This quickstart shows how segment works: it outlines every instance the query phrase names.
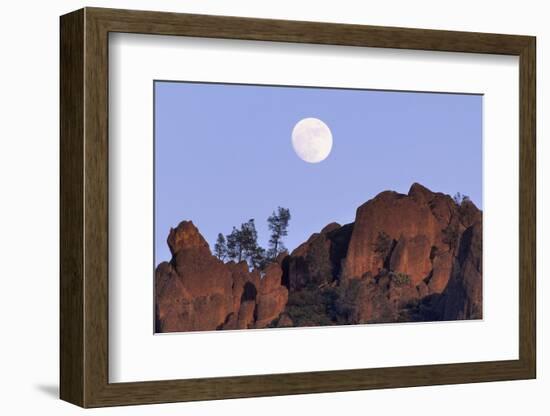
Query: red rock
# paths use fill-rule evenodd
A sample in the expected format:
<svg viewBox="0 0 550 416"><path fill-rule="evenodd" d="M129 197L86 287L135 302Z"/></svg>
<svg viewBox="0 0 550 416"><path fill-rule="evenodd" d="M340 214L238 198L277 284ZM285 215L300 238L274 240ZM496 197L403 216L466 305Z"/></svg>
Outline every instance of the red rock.
<svg viewBox="0 0 550 416"><path fill-rule="evenodd" d="M432 191L422 185L418 183L413 183L409 189L408 196L421 205L426 205L431 202L435 195Z"/></svg>
<svg viewBox="0 0 550 416"><path fill-rule="evenodd" d="M241 303L238 315L237 329L245 329L253 327L254 323L254 313L256 306L256 301L245 301Z"/></svg>
<svg viewBox="0 0 550 416"><path fill-rule="evenodd" d="M422 298L429 295L430 294L430 290L428 286L425 282L421 282L421 283L417 285L416 290L417 288L419 298Z"/></svg>
<svg viewBox="0 0 550 416"><path fill-rule="evenodd" d="M341 226L341 225L335 222L334 222L327 225L321 230L321 234L325 234L338 230Z"/></svg>
<svg viewBox="0 0 550 416"><path fill-rule="evenodd" d="M425 238L428 246L441 245L441 231L440 226L427 205L421 205L411 197L393 192L385 191L358 208L343 272L343 279L358 278L369 271L376 275L383 267L383 259L375 252L376 242L379 235L384 232L391 239L398 241L403 238L409 240L416 238Z"/></svg>
<svg viewBox="0 0 550 416"><path fill-rule="evenodd" d="M232 296L232 275L230 269L226 267L223 263L204 249L179 250L175 257L175 268L184 285L192 297L208 296L217 293L227 297Z"/></svg>
<svg viewBox="0 0 550 416"><path fill-rule="evenodd" d="M284 309L288 298L288 290L281 283L283 272L279 263L268 264L262 279L258 270L250 272L246 262L225 264L210 253L208 245L192 223L184 221L176 229L172 229L168 240L173 256L170 263L161 263L157 268L155 277L156 303L156 327L159 332L172 332L226 329L241 329L253 327L264 327L279 316Z"/></svg>
<svg viewBox="0 0 550 416"><path fill-rule="evenodd" d="M257 308L257 313L256 328L262 328L268 325L282 313L288 300L288 291L285 286L280 286L279 288L267 294L260 295L258 299Z"/></svg>
<svg viewBox="0 0 550 416"><path fill-rule="evenodd" d="M167 243L173 256L182 249L201 248L209 249L208 244L191 221L182 221L175 229L171 229L167 239Z"/></svg>
<svg viewBox="0 0 550 416"><path fill-rule="evenodd" d="M441 229L443 229L448 226L451 221L451 218L457 216L458 211L457 207L452 198L448 195L440 194L436 194L432 199L429 205L433 215L437 220L439 224Z"/></svg>
<svg viewBox="0 0 550 416"><path fill-rule="evenodd" d="M192 298L183 285L181 281L174 271L159 265L155 275L156 317L156 330L160 332L190 331L192 327L190 315L192 314Z"/></svg>
<svg viewBox="0 0 550 416"><path fill-rule="evenodd" d="M225 266L230 269L232 281L232 288L233 306L232 310L236 317L238 315L241 304L241 297L242 297L245 284L251 280L251 276L249 272L247 263L243 261L237 264L231 262L226 264ZM253 283L256 292L258 286Z"/></svg>
<svg viewBox="0 0 550 416"><path fill-rule="evenodd" d="M278 263L269 263L264 271L264 275L260 282L260 294L267 294L275 290L281 286L282 282L282 277L283 271Z"/></svg>
<svg viewBox="0 0 550 416"><path fill-rule="evenodd" d="M416 285L423 281L429 274L432 268L432 264L430 260L431 244L427 237L423 233L410 238L401 237L392 252L390 262L390 270L397 272L403 273L409 276L413 284Z"/></svg>
<svg viewBox="0 0 550 416"><path fill-rule="evenodd" d="M211 295L198 297L193 300L192 330L214 330L222 327L231 311L232 302L231 298L218 293L216 293Z"/></svg>
<svg viewBox="0 0 550 416"><path fill-rule="evenodd" d="M211 254L207 244L194 225L190 222L183 221L176 229L172 229L168 238L168 243L173 254L172 263L168 267L167 263L159 265L156 272L157 326L161 332L173 332L203 330L214 330L224 325L229 315L234 312L233 293L233 282L231 270L219 260Z"/></svg>
<svg viewBox="0 0 550 416"><path fill-rule="evenodd" d="M350 307L351 322L356 324L377 323L397 322L403 320L401 316L401 312L408 303L417 299L420 297L419 290L410 282L401 282L393 278L389 273L377 279L352 279L341 283L346 287L345 296L345 303Z"/></svg>
<svg viewBox="0 0 550 416"><path fill-rule="evenodd" d="M301 326L337 323L361 323L480 318L482 314L482 225L482 213L471 201L465 200L459 205L448 195L433 192L419 184L413 184L406 195L388 191L380 194L357 209L355 222L344 226L334 223L329 224L289 254L282 253L262 271L249 271L246 262L225 264L212 255L208 245L192 222L184 221L170 231L167 241L172 253L172 261L160 263L155 272L156 330L162 332L279 327L291 326L298 322ZM301 304L294 299L302 299L307 313L293 322L292 315ZM326 316L315 305L328 301L332 302ZM287 310L289 289L293 296Z"/></svg>
<svg viewBox="0 0 550 416"><path fill-rule="evenodd" d="M429 281L428 286L432 293L442 293L446 287L448 283L452 273L453 265L454 258L451 253L447 251L436 255L433 259L433 268L432 275Z"/></svg>
<svg viewBox="0 0 550 416"><path fill-rule="evenodd" d="M282 265L282 264L288 256L289 255L287 251L285 251L278 254L275 261L280 265Z"/></svg>
<svg viewBox="0 0 550 416"><path fill-rule="evenodd" d="M482 213L475 205L472 201L467 199L462 202L459 208L460 220L463 226L467 228L477 223L482 221Z"/></svg>

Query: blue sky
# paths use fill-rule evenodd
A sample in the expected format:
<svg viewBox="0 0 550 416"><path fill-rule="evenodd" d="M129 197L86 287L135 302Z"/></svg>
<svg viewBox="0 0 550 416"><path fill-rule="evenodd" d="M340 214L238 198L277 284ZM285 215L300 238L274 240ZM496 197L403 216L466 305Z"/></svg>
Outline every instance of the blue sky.
<svg viewBox="0 0 550 416"><path fill-rule="evenodd" d="M266 219L278 206L289 208L292 216L285 244L291 250L331 222L347 223L354 220L356 208L382 191L391 190L406 193L413 182L418 182L433 190L453 195L457 192L468 195L478 207L482 208L482 96L474 95L220 84L170 82L156 81L155 86L155 243L156 263L170 259L166 241L169 230L183 220L192 220L212 247L218 233L228 234L232 228L254 217L261 245L267 246L268 234ZM291 134L295 123L306 117L320 118L329 126L333 137L332 153L319 164L307 163L298 158L291 145Z"/></svg>

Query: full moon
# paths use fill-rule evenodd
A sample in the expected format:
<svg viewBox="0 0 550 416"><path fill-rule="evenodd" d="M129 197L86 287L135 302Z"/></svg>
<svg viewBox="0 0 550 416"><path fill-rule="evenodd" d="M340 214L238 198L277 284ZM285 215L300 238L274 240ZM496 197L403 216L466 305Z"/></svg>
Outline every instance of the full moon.
<svg viewBox="0 0 550 416"><path fill-rule="evenodd" d="M331 130L324 122L316 118L304 118L297 123L293 129L292 134L292 145L295 152L301 159L309 163L318 163L327 158L331 151L333 142Z"/></svg>

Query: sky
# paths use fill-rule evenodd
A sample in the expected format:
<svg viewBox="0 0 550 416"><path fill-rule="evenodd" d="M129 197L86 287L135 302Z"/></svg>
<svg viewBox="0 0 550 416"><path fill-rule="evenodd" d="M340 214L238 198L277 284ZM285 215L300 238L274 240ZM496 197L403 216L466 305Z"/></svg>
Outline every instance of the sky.
<svg viewBox="0 0 550 416"><path fill-rule="evenodd" d="M170 229L183 220L192 220L213 249L218 233L228 234L233 228L254 217L258 233L258 242L266 248L269 237L266 219L279 206L291 209L291 218L285 244L290 251L331 222L345 224L354 221L356 208L386 189L406 193L415 181L435 191L453 195L458 192L468 196L482 209L482 95L245 85L155 81L155 262L170 260L166 239ZM294 152L291 141L292 131L297 122L306 117L319 118L330 128L333 139L332 151L324 161L314 164L303 161Z"/></svg>

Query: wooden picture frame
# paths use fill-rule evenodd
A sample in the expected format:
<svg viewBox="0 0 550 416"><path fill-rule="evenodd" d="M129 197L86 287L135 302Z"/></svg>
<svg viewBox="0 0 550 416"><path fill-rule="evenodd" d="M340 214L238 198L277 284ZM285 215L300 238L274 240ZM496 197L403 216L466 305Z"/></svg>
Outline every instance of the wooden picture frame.
<svg viewBox="0 0 550 416"><path fill-rule="evenodd" d="M535 270L536 234L535 64L536 42L534 37L523 36L322 23L92 8L84 8L61 17L61 89L60 93L61 119L61 159L60 334L60 398L83 407L94 407L312 393L525 379L536 378L536 281ZM108 36L112 32L272 41L472 53L514 55L520 58L520 87L520 178L519 359L515 360L298 373L123 383L110 383L108 377L108 54Z"/></svg>

